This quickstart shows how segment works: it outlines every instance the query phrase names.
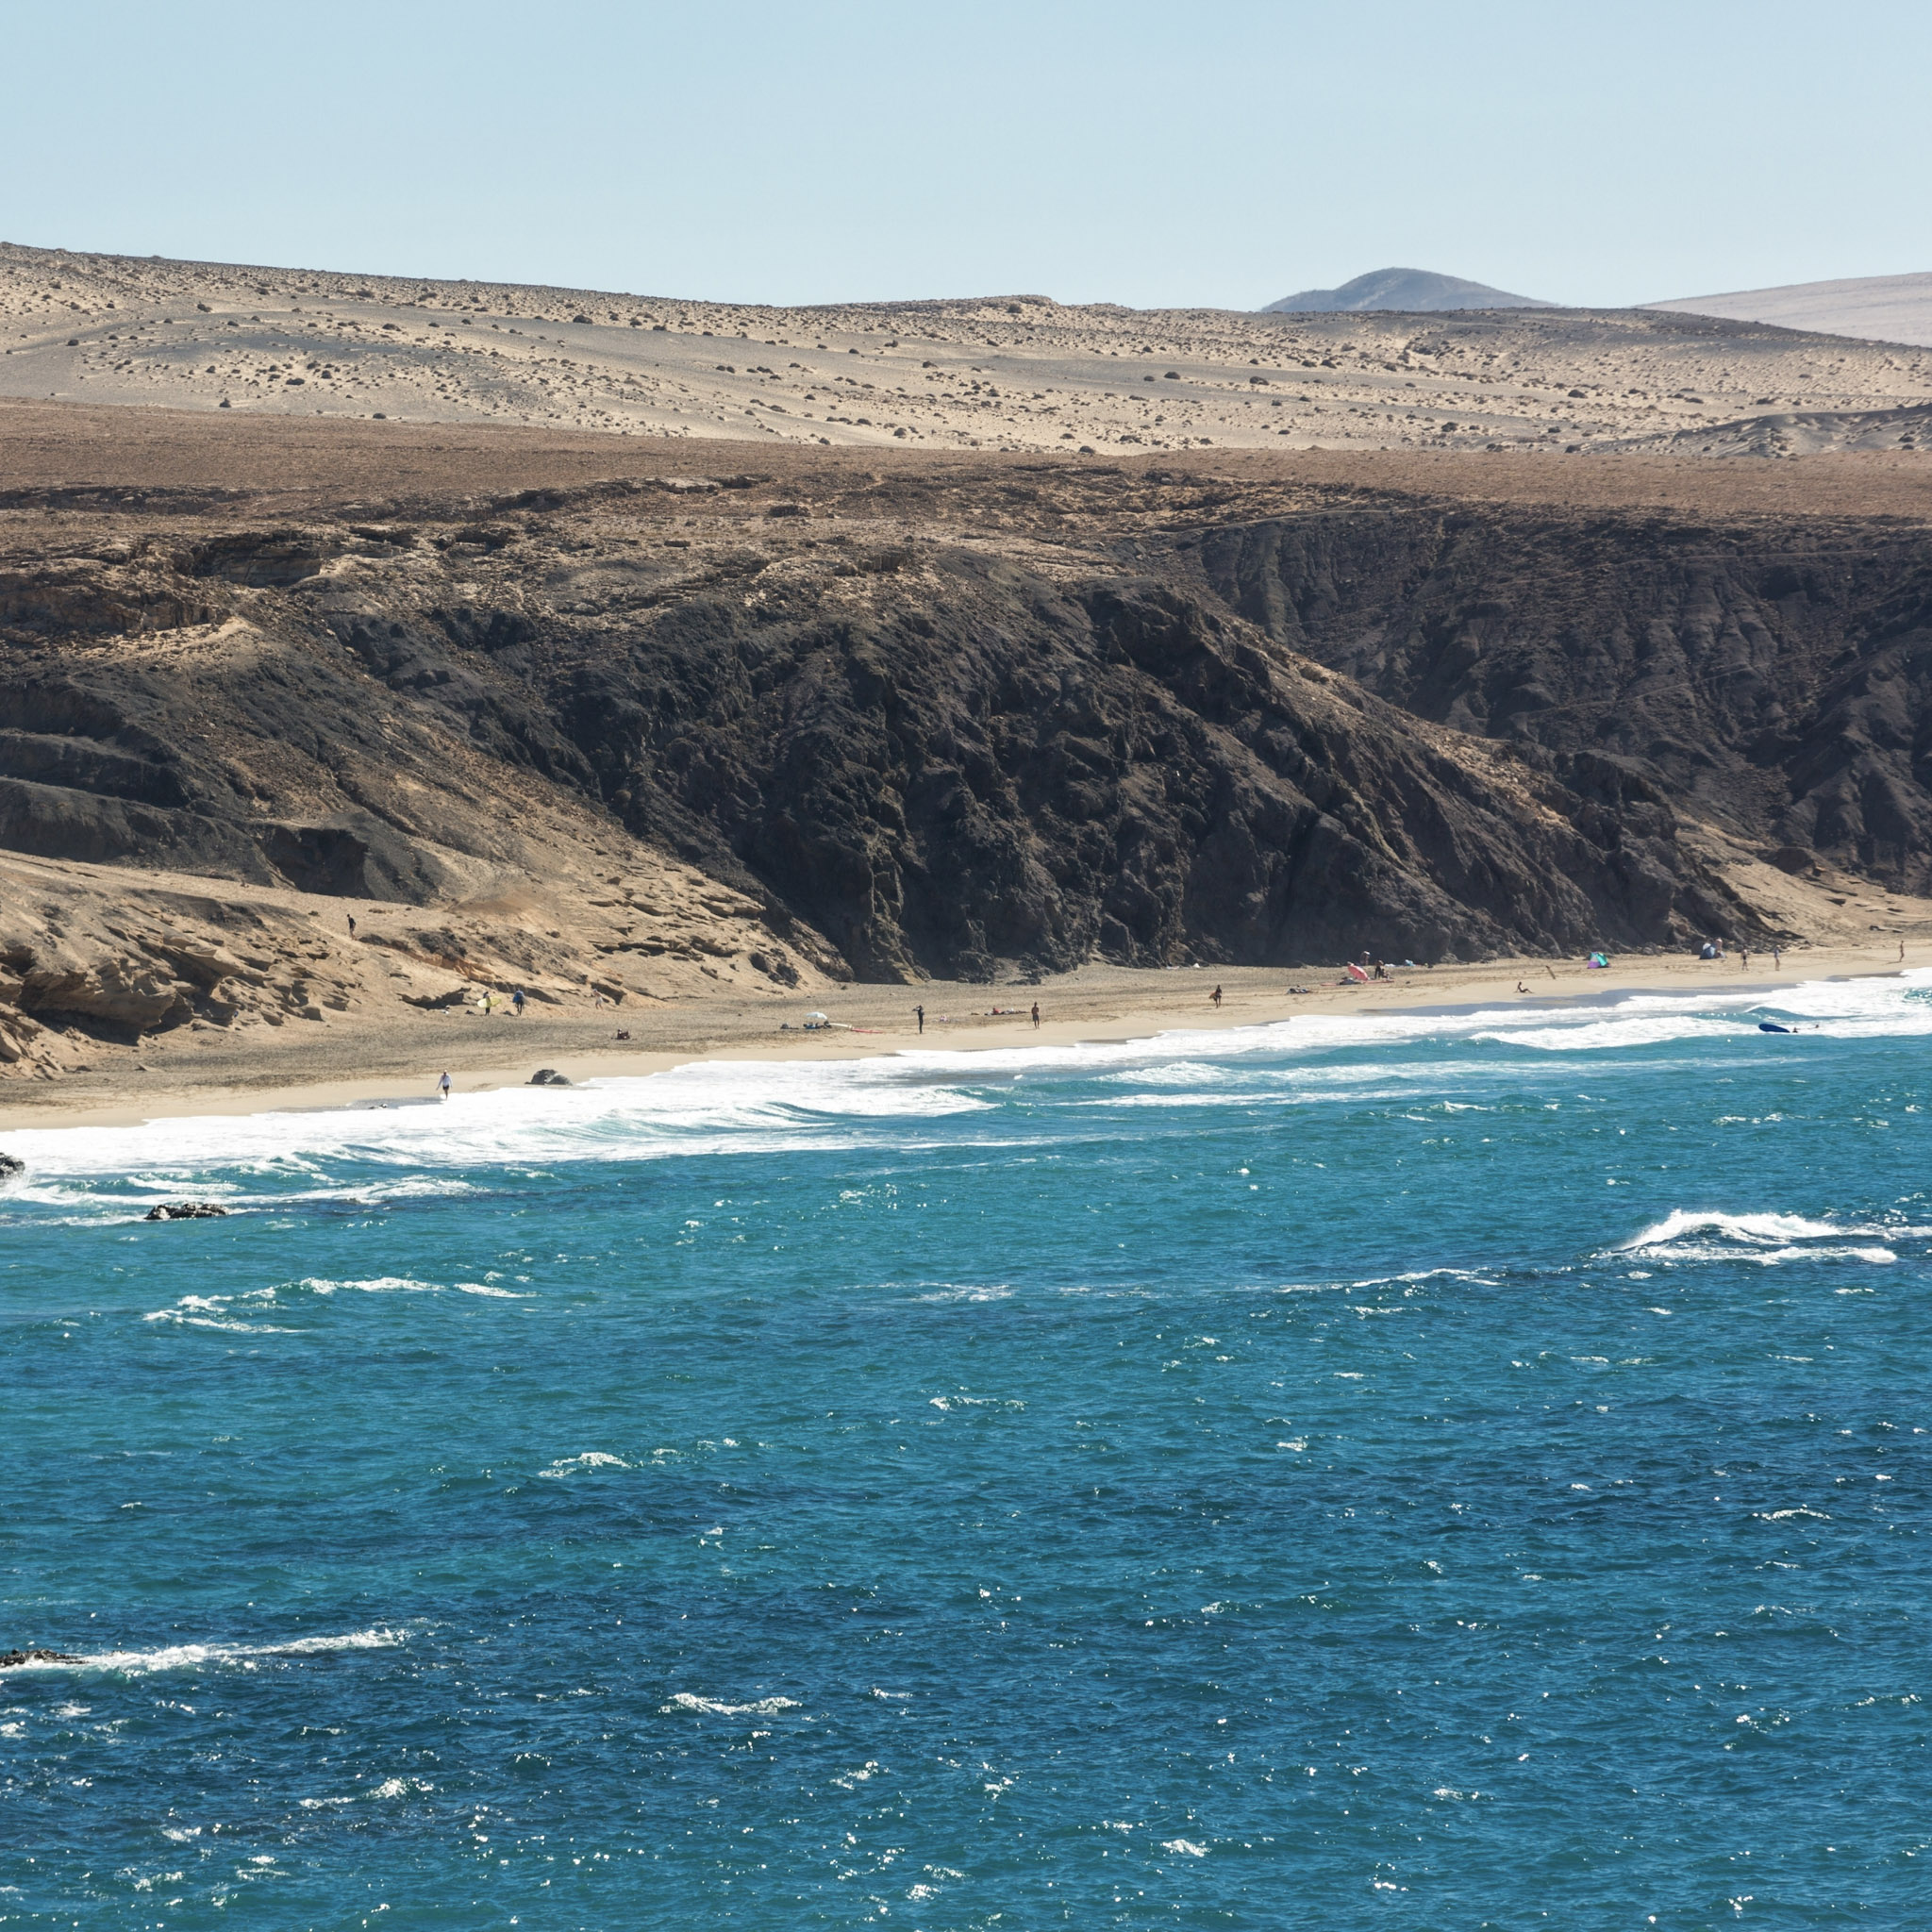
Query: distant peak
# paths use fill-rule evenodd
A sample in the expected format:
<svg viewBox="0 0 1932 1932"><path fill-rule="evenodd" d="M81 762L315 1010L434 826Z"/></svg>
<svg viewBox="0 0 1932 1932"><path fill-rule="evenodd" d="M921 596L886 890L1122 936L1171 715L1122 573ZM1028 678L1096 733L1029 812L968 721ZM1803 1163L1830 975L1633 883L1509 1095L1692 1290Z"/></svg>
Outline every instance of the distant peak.
<svg viewBox="0 0 1932 1932"><path fill-rule="evenodd" d="M1335 289L1303 291L1267 305L1262 313L1373 311L1435 312L1474 309L1557 307L1538 298L1512 293L1472 280L1409 268L1388 268L1362 275Z"/></svg>

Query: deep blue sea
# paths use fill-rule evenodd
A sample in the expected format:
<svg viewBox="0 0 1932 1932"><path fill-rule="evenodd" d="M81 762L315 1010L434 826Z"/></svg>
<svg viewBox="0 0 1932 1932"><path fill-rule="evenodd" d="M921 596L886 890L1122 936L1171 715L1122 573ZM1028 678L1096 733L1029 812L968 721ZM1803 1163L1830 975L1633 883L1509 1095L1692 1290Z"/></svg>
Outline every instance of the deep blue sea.
<svg viewBox="0 0 1932 1932"><path fill-rule="evenodd" d="M1132 1044L692 1067L649 1079L460 1097L447 1105L8 1135L30 1172L0 1194L0 1646L51 1646L80 1660L0 1671L0 1926L473 1928L1626 1927L1932 1925L1932 1548L1926 1502L1932 1400L1932 974L1796 990L1174 1034ZM147 1205L184 1194L226 1200L227 1220L148 1224Z"/></svg>

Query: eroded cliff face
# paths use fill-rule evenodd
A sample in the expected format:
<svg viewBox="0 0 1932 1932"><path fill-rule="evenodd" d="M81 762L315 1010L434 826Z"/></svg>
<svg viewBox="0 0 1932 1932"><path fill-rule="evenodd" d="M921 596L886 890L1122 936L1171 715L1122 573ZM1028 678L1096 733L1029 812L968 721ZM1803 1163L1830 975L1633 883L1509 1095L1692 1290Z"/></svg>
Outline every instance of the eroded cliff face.
<svg viewBox="0 0 1932 1932"><path fill-rule="evenodd" d="M289 523L192 510L70 516L37 554L15 542L0 584L0 843L38 855L146 865L423 907L544 877L558 842L592 823L719 882L761 922L779 969L892 979L1065 968L1095 956L1144 966L1193 960L1302 965L1365 952L1418 959L1681 942L1696 932L1767 929L1710 860L1679 839L1680 775L1599 731L1479 737L1529 708L1434 699L1442 674L1396 675L1395 621L1435 582L1473 586L1508 542L1525 573L1567 567L1548 532L1504 532L1445 570L1440 512L1337 511L1318 499L1292 516L1242 520L1241 491L1141 482L1124 491L1139 525L1108 528L1091 475L1016 481L1003 473L938 497L924 484L883 502L873 477L813 504L758 475L341 510ZM1576 635L1522 619L1524 643L1566 665Z"/></svg>
<svg viewBox="0 0 1932 1932"><path fill-rule="evenodd" d="M606 628L521 645L523 677L540 688L627 824L724 876L755 881L831 939L861 976L986 975L1002 960L1058 970L1096 955L1141 966L1194 959L1293 965L1368 951L1424 958L1658 940L1740 912L1720 883L1676 852L1670 808L1643 785L1595 771L1582 789L1415 723L1200 601L1145 580L1048 581L998 560L942 554L897 568L855 608L776 586L755 606L715 598L684 602L616 641Z"/></svg>
<svg viewBox="0 0 1932 1932"><path fill-rule="evenodd" d="M1757 843L1813 853L1905 891L1924 891L1932 862L1932 536L1902 523L1750 522L1726 527L1672 515L1500 517L1450 508L1355 507L1325 514L1230 524L1173 546L1174 565L1278 641L1307 653L1416 715L1502 741L1548 772L1585 753L1613 759L1642 787Z"/></svg>

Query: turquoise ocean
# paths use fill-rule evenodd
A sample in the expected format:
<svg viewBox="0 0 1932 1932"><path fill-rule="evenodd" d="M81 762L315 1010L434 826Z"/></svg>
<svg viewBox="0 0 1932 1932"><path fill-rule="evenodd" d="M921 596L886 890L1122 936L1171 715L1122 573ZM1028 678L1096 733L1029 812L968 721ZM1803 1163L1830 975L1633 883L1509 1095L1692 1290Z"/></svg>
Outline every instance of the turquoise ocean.
<svg viewBox="0 0 1932 1932"><path fill-rule="evenodd" d="M723 1065L434 1105L11 1134L29 1172L0 1191L0 1647L48 1646L77 1660L0 1670L0 1927L1902 1927L1932 1924L1932 1545L1926 1510L1932 1396L1932 975L1616 997L1591 1007L1296 1021L1108 1045ZM148 1206L185 1195L225 1201L226 1220L146 1224Z"/></svg>

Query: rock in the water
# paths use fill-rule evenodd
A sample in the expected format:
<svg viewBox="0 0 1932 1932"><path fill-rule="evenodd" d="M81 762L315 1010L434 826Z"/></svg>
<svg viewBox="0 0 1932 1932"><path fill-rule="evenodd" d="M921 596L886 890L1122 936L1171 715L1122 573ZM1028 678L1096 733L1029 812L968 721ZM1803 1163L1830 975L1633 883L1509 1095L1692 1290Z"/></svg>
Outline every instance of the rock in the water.
<svg viewBox="0 0 1932 1932"><path fill-rule="evenodd" d="M528 1084L540 1086L568 1087L573 1084L567 1076L553 1069L539 1069L532 1076Z"/></svg>
<svg viewBox="0 0 1932 1932"><path fill-rule="evenodd" d="M25 1172L25 1161L0 1151L0 1179L15 1176Z"/></svg>
<svg viewBox="0 0 1932 1932"><path fill-rule="evenodd" d="M0 1669L8 1669L35 1663L75 1663L82 1660L77 1656L42 1648L29 1648L0 1652Z"/></svg>
<svg viewBox="0 0 1932 1932"><path fill-rule="evenodd" d="M229 1213L228 1209L215 1203L185 1201L184 1202L158 1204L149 1210L145 1218L150 1221L166 1221L206 1218L224 1218Z"/></svg>

